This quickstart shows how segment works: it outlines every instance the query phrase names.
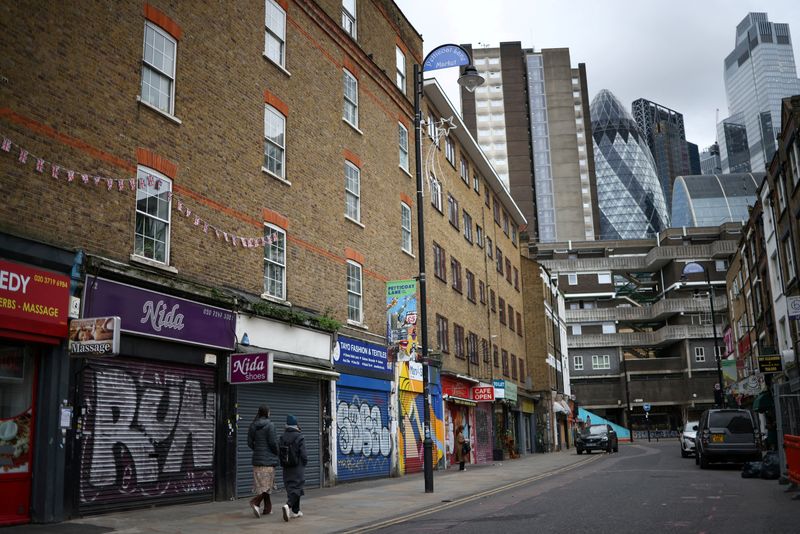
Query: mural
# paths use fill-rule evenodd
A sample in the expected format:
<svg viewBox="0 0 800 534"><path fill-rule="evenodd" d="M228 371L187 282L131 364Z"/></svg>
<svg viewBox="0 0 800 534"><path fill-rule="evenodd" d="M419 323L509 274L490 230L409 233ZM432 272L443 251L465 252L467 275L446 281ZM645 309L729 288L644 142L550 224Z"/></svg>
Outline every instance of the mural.
<svg viewBox="0 0 800 534"><path fill-rule="evenodd" d="M336 416L338 453L337 458L338 478L342 480L372 476L386 476L390 474L392 448L387 400L388 395L384 392L340 387L337 391L338 402Z"/></svg>
<svg viewBox="0 0 800 534"><path fill-rule="evenodd" d="M423 463L424 421L424 400L422 394L422 381L409 378L409 363L405 362L400 369L400 413L398 447L398 459L400 473L408 473L421 471ZM433 460L435 465L443 461L445 448L445 428L444 415L441 397L431 395L431 437L433 441Z"/></svg>
<svg viewBox="0 0 800 534"><path fill-rule="evenodd" d="M82 419L82 448L80 500L82 507L135 500L139 502L163 496L182 496L211 491L213 487L213 463L215 400L213 371L150 363L146 366L115 359L115 365L93 361L84 372L84 395Z"/></svg>

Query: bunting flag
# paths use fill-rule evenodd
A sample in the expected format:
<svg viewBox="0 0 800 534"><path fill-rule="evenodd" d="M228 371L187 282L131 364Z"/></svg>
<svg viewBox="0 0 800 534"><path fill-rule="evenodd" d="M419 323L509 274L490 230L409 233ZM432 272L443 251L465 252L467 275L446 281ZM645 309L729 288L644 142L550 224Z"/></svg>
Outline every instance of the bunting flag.
<svg viewBox="0 0 800 534"><path fill-rule="evenodd" d="M59 181L64 181L62 171L66 173L66 183L70 184L75 180L76 174L80 176L80 183L87 186L93 185L97 187L104 183L107 191L116 190L120 192L150 189L160 192L164 184L161 178L149 174L145 177L133 178L109 178L69 169L38 156L32 154L8 138L3 136L0 148L3 152L12 153L15 147L18 152L17 163L26 165L29 157L35 160L35 172L44 174L48 166L52 178ZM218 240L237 248L257 248L277 242L280 234L274 233L267 237L243 237L214 226L189 207L181 198L170 190L167 194L167 198L170 203L175 202L174 208L188 219L193 215L191 227L202 228L203 233L212 235Z"/></svg>

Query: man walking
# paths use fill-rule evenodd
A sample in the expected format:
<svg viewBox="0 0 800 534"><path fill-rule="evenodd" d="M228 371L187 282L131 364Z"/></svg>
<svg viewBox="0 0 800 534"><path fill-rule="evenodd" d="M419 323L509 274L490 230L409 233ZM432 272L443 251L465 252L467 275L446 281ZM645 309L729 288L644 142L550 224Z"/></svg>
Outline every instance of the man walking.
<svg viewBox="0 0 800 534"><path fill-rule="evenodd" d="M278 446L275 428L269 417L269 407L263 404L259 409L255 418L248 429L248 445L253 452L252 459L255 497L250 500L250 505L256 517L260 518L262 514L261 506L263 502L263 514L271 514L272 510L270 494L274 485L275 468L278 464Z"/></svg>
<svg viewBox="0 0 800 534"><path fill-rule="evenodd" d="M300 499L304 492L305 477L304 472L307 461L307 453L304 441L304 437L301 431L296 418L291 414L286 417L286 428L279 441L279 452L280 462L283 469L283 481L287 494L287 503L283 507L283 519L288 522L292 518L298 518L304 516L300 510Z"/></svg>

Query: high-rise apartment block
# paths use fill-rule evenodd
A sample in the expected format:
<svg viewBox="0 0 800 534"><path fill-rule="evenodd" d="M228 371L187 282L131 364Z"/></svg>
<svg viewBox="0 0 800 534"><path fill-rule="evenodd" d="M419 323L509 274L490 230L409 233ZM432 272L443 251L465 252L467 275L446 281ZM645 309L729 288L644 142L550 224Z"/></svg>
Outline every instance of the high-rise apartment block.
<svg viewBox="0 0 800 534"><path fill-rule="evenodd" d="M472 50L477 71L488 81L473 93L462 90L462 109L465 122L496 169L498 174L507 184L514 199L528 220L530 240L545 242L594 239L599 232L599 218L594 171L594 161L585 66L572 67L568 48L539 50L523 49L519 42L507 42L496 48L479 48Z"/></svg>
<svg viewBox="0 0 800 534"><path fill-rule="evenodd" d="M718 140L720 144L723 172L764 171L776 150L776 136L780 129L781 98L800 93L800 80L798 80L788 23L770 23L766 13L751 12L737 25L735 47L724 60L724 80L730 116L717 125Z"/></svg>

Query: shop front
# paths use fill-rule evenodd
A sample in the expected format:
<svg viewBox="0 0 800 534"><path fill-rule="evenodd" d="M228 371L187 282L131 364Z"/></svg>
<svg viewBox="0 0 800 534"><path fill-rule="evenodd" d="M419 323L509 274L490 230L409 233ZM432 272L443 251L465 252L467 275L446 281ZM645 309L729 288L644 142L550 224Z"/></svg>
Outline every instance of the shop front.
<svg viewBox="0 0 800 534"><path fill-rule="evenodd" d="M471 397L471 387L474 382L451 376L443 375L441 379L442 395L444 403L445 429L447 457L447 466L457 465L455 435L458 428L463 426L463 437L470 446L468 463L476 463L476 452L477 446L476 433L475 408L477 404Z"/></svg>
<svg viewBox="0 0 800 534"><path fill-rule="evenodd" d="M396 412L392 407L391 401L393 366L388 360L386 347L354 338L339 336L334 351L334 367L341 374L336 384L335 427L336 480L342 481L391 476L394 439L391 422L396 419Z"/></svg>
<svg viewBox="0 0 800 534"><path fill-rule="evenodd" d="M495 460L519 458L520 414L518 404L517 385L510 381L496 378L493 382L495 399L494 410L495 432Z"/></svg>
<svg viewBox="0 0 800 534"><path fill-rule="evenodd" d="M268 405L278 434L282 433L288 413L294 415L304 435L308 456L308 462L305 472L307 488L321 487L332 480L330 443L333 408L331 402L332 384L340 375L333 370L331 359L332 345L332 334L239 312L237 316L236 330L239 343L236 351L258 353L267 351L273 354L274 362L273 382L236 385L233 395L236 402L236 454L235 465L236 475L235 492L237 497L251 496L253 484L252 471L252 453L247 444L247 431L261 405ZM276 484L282 488L282 469L276 470Z"/></svg>
<svg viewBox="0 0 800 534"><path fill-rule="evenodd" d="M474 411L475 420L474 433L475 438L474 457L474 462L480 464L491 463L493 460L493 451L494 435L492 427L492 408L494 400L494 387L489 384L481 383L471 387L471 398L476 404Z"/></svg>
<svg viewBox="0 0 800 534"><path fill-rule="evenodd" d="M534 443L533 439L535 436L535 407L534 400L530 398L520 396L519 400L520 410L522 414L520 436L521 437L520 450L520 454L529 454L534 452Z"/></svg>
<svg viewBox="0 0 800 534"><path fill-rule="evenodd" d="M424 427L423 371L421 363L408 361L397 363L399 401L398 434L398 470L400 474L423 472L423 465ZM435 368L431 367L430 386L431 398L430 407L431 437L433 444L433 464L443 467L442 462L446 461L445 452L445 435L443 406L439 383L435 382Z"/></svg>
<svg viewBox="0 0 800 534"><path fill-rule="evenodd" d="M217 432L218 378L217 364L235 345L235 314L230 310L179 297L152 287L147 288L106 278L88 276L85 281L82 317L87 318L120 317L119 356L86 356L79 352L76 357L77 394L75 460L79 488L75 495L77 512L85 514L164 504L211 501L215 490L215 437Z"/></svg>
<svg viewBox="0 0 800 534"><path fill-rule="evenodd" d="M34 479L50 480L55 484L60 478L57 473L48 472L48 464L53 467L53 451L63 444L61 431L56 428L54 412L58 412L57 402L50 393L66 369L63 343L67 338L70 295L70 278L66 274L0 258L0 526L29 522L32 518L32 501L37 493L39 503L50 497L40 483L38 492L34 490ZM41 512L34 520L44 521L51 519Z"/></svg>

